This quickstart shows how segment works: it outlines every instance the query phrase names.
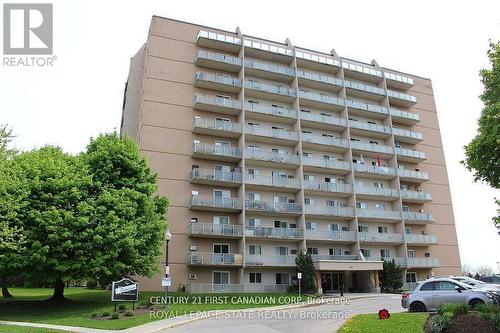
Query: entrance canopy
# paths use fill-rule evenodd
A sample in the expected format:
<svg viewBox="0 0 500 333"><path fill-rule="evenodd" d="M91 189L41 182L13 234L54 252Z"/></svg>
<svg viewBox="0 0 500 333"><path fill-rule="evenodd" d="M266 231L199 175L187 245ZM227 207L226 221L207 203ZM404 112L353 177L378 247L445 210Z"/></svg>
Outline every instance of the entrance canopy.
<svg viewBox="0 0 500 333"><path fill-rule="evenodd" d="M313 262L316 271L377 271L383 269L383 261L373 261L351 260L318 260Z"/></svg>

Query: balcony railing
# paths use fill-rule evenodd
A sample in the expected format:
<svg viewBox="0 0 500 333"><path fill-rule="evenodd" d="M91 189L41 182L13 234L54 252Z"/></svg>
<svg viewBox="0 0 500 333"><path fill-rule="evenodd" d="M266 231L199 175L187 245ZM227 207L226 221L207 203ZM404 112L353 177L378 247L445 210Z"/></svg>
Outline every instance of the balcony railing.
<svg viewBox="0 0 500 333"><path fill-rule="evenodd" d="M350 108L376 113L381 114L388 114L388 112L387 108L381 106L368 103L355 101L347 99L346 101L346 105Z"/></svg>
<svg viewBox="0 0 500 333"><path fill-rule="evenodd" d="M412 234L405 234L404 239L405 237L406 242L410 244L437 244L437 237L433 235Z"/></svg>
<svg viewBox="0 0 500 333"><path fill-rule="evenodd" d="M232 122L203 118L195 118L193 121L193 128L199 128L215 130L222 131L237 133L242 133L242 128L241 124Z"/></svg>
<svg viewBox="0 0 500 333"><path fill-rule="evenodd" d="M297 73L297 76L304 79L332 85L339 86L337 87L342 87L342 80L338 79L335 77L327 75L322 74L303 71L299 70Z"/></svg>
<svg viewBox="0 0 500 333"><path fill-rule="evenodd" d="M331 66L340 67L340 62L332 57L330 56L326 57L326 56L317 55L312 53L297 50L296 52L296 56L297 58L306 60L319 63L322 64Z"/></svg>
<svg viewBox="0 0 500 333"><path fill-rule="evenodd" d="M349 120L349 127L354 128L362 130L375 132L384 134L389 135L391 134L391 128L387 126L373 124L356 121Z"/></svg>
<svg viewBox="0 0 500 333"><path fill-rule="evenodd" d="M414 84L413 79L408 77L397 74L386 72L384 72L386 79L401 82L409 85L413 85Z"/></svg>
<svg viewBox="0 0 500 333"><path fill-rule="evenodd" d="M342 64L345 70L349 70L354 71L372 76L378 77L381 78L383 77L382 71L379 70L372 67L373 66L358 64L360 63L353 63L345 61L342 61Z"/></svg>
<svg viewBox="0 0 500 333"><path fill-rule="evenodd" d="M311 255L313 261L324 260L330 260L337 261L348 260L350 261L355 260L359 260L358 256L356 255Z"/></svg>
<svg viewBox="0 0 500 333"><path fill-rule="evenodd" d="M249 125L245 125L245 134L250 135L263 136L271 138L282 139L296 141L298 141L298 135L296 132L288 131L288 130L268 128L257 126Z"/></svg>
<svg viewBox="0 0 500 333"><path fill-rule="evenodd" d="M357 209L357 215L360 217L365 218L386 219L398 220L401 219L401 213L398 211L383 210L371 209Z"/></svg>
<svg viewBox="0 0 500 333"><path fill-rule="evenodd" d="M238 172L231 172L218 170L194 168L191 172L191 179L195 179L209 181L229 182L236 183L242 183L242 173Z"/></svg>
<svg viewBox="0 0 500 333"><path fill-rule="evenodd" d="M241 84L241 79L224 75L218 75L214 73L197 72L195 76L196 80L204 81L208 81L221 84L234 86L237 87L241 87L242 83Z"/></svg>
<svg viewBox="0 0 500 333"><path fill-rule="evenodd" d="M194 104L203 104L208 105L219 106L225 108L237 109L241 110L242 106L242 105L241 101L215 96L196 94L194 100Z"/></svg>
<svg viewBox="0 0 500 333"><path fill-rule="evenodd" d="M275 256L257 255L245 255L245 262L246 266L295 266L295 261L296 255L279 255Z"/></svg>
<svg viewBox="0 0 500 333"><path fill-rule="evenodd" d="M293 228L276 228L257 226L252 227L250 226L246 226L245 231L245 236L248 237L274 238L283 239L303 239L303 232L301 229Z"/></svg>
<svg viewBox="0 0 500 333"><path fill-rule="evenodd" d="M240 210L242 209L242 201L238 198L228 198L211 196L191 195L189 203L190 207L196 206L200 207L217 208Z"/></svg>
<svg viewBox="0 0 500 333"><path fill-rule="evenodd" d="M344 80L346 88L355 89L353 90L358 90L378 95L385 96L385 89L374 86L365 84L358 82L348 80Z"/></svg>
<svg viewBox="0 0 500 333"><path fill-rule="evenodd" d="M359 236L360 241L368 242L383 243L403 243L404 239L403 238L403 234L393 233L373 233L361 232L360 231Z"/></svg>
<svg viewBox="0 0 500 333"><path fill-rule="evenodd" d="M362 186L356 185L355 188L357 194L372 196L379 196L386 197L395 198L399 196L398 191L397 189L385 188L381 188Z"/></svg>
<svg viewBox="0 0 500 333"><path fill-rule="evenodd" d="M385 176L391 176L395 177L396 175L396 168L378 166L361 164L355 163L353 166L355 172L372 174L376 175Z"/></svg>
<svg viewBox="0 0 500 333"><path fill-rule="evenodd" d="M401 197L404 199L410 200L425 201L431 201L432 197L430 193L418 191L402 190L401 191Z"/></svg>
<svg viewBox="0 0 500 333"><path fill-rule="evenodd" d="M439 259L427 258L407 258L406 261L406 266L409 268L419 267L428 268L439 267L440 265Z"/></svg>
<svg viewBox="0 0 500 333"><path fill-rule="evenodd" d="M245 179L246 183L257 185L269 186L285 188L300 189L300 183L299 179L283 177L273 176L256 175L250 174L245 174Z"/></svg>
<svg viewBox="0 0 500 333"><path fill-rule="evenodd" d="M391 116L393 117L402 118L410 121L415 123L420 121L420 117L418 114L400 110L398 109L391 108L390 111Z"/></svg>
<svg viewBox="0 0 500 333"><path fill-rule="evenodd" d="M369 143L365 143L356 141L351 141L351 145L352 149L360 150L379 153L388 154L393 154L394 152L392 147L383 145Z"/></svg>
<svg viewBox="0 0 500 333"><path fill-rule="evenodd" d="M237 158L241 158L242 155L241 148L222 145L217 145L201 143L195 143L193 146L193 153L200 153L212 155L224 156Z"/></svg>
<svg viewBox="0 0 500 333"><path fill-rule="evenodd" d="M266 151L259 150L247 149L246 152L246 157L250 159L257 160L273 162L281 163L294 164L299 164L299 156L294 154L288 153L278 153Z"/></svg>
<svg viewBox="0 0 500 333"><path fill-rule="evenodd" d="M242 265L242 254L226 253L213 253L193 252L189 252L188 255L188 265Z"/></svg>
<svg viewBox="0 0 500 333"><path fill-rule="evenodd" d="M249 210L262 212L273 213L302 214L302 205L299 203L277 202L268 201L260 200L251 200L247 199L246 202L246 209Z"/></svg>
<svg viewBox="0 0 500 333"><path fill-rule="evenodd" d="M314 135L314 134L301 133L301 140L310 143L326 145L338 147L343 148L348 148L348 141L345 139L335 138L327 136Z"/></svg>
<svg viewBox="0 0 500 333"><path fill-rule="evenodd" d="M314 230L306 230L306 238L314 240L331 240L351 242L356 242L356 232L352 231L346 231Z"/></svg>
<svg viewBox="0 0 500 333"><path fill-rule="evenodd" d="M419 151L407 149L396 147L395 150L396 154L401 156L406 157L424 160L425 159L426 159L425 153Z"/></svg>
<svg viewBox="0 0 500 333"><path fill-rule="evenodd" d="M424 222L433 222L434 218L433 214L416 212L410 212L406 211L404 212L403 213L403 219L404 217L405 221Z"/></svg>
<svg viewBox="0 0 500 333"><path fill-rule="evenodd" d="M293 57L294 53L292 49L289 49L262 42L263 41L254 41L247 38L244 42L245 47L247 47L259 50L284 56L289 57Z"/></svg>
<svg viewBox="0 0 500 333"><path fill-rule="evenodd" d="M424 172L412 170L402 169L397 169L398 171L399 176L402 178L411 178L423 180L429 180L429 174Z"/></svg>
<svg viewBox="0 0 500 333"><path fill-rule="evenodd" d="M390 97L395 98L401 100L408 101L406 102L416 103L416 97L408 94L403 93L396 91L391 90L387 90L387 95Z"/></svg>
<svg viewBox="0 0 500 333"><path fill-rule="evenodd" d="M274 94L287 96L294 97L296 96L296 91L293 89L286 87L276 85L268 84L247 80L245 82L245 88L247 88L253 90L265 92Z"/></svg>
<svg viewBox="0 0 500 333"><path fill-rule="evenodd" d="M310 205L305 205L305 214L314 215L329 216L346 217L350 217L354 216L354 213L353 208L349 207L322 206Z"/></svg>
<svg viewBox="0 0 500 333"><path fill-rule="evenodd" d="M289 76L294 76L295 74L293 68L292 68L285 66L280 65L261 62L256 61L247 59L246 61L245 59L245 67L248 68L256 69Z"/></svg>
<svg viewBox="0 0 500 333"><path fill-rule="evenodd" d="M190 283L188 286L188 292L193 293L216 293L220 292L225 293L242 293L246 292L251 293L285 293L289 290L290 284L264 284L260 283L240 284L208 284Z"/></svg>
<svg viewBox="0 0 500 333"><path fill-rule="evenodd" d="M311 180L304 180L304 189L309 190L325 192L345 193L349 194L352 193L352 185L350 184L333 183L323 182L309 181Z"/></svg>
<svg viewBox="0 0 500 333"><path fill-rule="evenodd" d="M301 112L300 116L301 120L311 121L326 124L344 127L348 126L347 125L347 121L344 119L338 117L321 115L322 114L316 114L308 112Z"/></svg>
<svg viewBox="0 0 500 333"><path fill-rule="evenodd" d="M398 136L412 139L417 140L423 140L423 137L421 133L409 130L393 127L392 129L395 136Z"/></svg>
<svg viewBox="0 0 500 333"><path fill-rule="evenodd" d="M242 65L242 61L240 58L221 53L212 52L204 50L199 50L197 54L197 58L199 58L228 64L237 66L241 66Z"/></svg>
<svg viewBox="0 0 500 333"><path fill-rule="evenodd" d="M303 159L303 164L309 166L317 167L326 168L330 169L343 170L347 171L350 170L350 164L349 162L333 160L331 159L318 159L310 157L304 156Z"/></svg>
<svg viewBox="0 0 500 333"><path fill-rule="evenodd" d="M205 31L199 31L197 38L198 39L208 39L220 42L238 45L241 45L241 39L236 37Z"/></svg>
<svg viewBox="0 0 500 333"><path fill-rule="evenodd" d="M198 223L191 223L188 227L188 231L189 235L218 236L238 237L242 236L242 227L239 225L230 225Z"/></svg>
<svg viewBox="0 0 500 333"><path fill-rule="evenodd" d="M322 103L340 106L344 106L345 104L345 100L334 96L328 96L309 92L303 91L299 91L299 97L304 99Z"/></svg>
<svg viewBox="0 0 500 333"><path fill-rule="evenodd" d="M297 118L297 110L292 110L288 108L282 107L276 107L269 105L265 105L253 103L245 102L245 110L247 111L276 116L285 117L295 119Z"/></svg>

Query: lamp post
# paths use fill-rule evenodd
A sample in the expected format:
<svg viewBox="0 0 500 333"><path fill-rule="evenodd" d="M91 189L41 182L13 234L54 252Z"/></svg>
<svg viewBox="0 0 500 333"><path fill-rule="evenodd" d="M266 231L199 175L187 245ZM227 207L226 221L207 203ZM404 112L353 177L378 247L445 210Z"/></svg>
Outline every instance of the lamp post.
<svg viewBox="0 0 500 333"><path fill-rule="evenodd" d="M168 257L168 248L169 242L172 237L172 234L167 230L165 234L165 239L166 243L165 248L165 278L168 278L169 274ZM168 306L168 287L169 286L165 285L165 307L167 310Z"/></svg>

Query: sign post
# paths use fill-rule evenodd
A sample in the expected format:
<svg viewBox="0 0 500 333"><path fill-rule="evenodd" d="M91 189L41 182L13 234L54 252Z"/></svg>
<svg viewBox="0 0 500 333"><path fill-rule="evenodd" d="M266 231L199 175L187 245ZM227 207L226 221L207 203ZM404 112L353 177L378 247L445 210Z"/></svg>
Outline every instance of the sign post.
<svg viewBox="0 0 500 333"><path fill-rule="evenodd" d="M297 274L298 281L299 297L301 297L301 282L302 274L303 273L299 272Z"/></svg>
<svg viewBox="0 0 500 333"><path fill-rule="evenodd" d="M135 308L135 303L138 299L139 284L127 278L117 281L112 281L112 296L111 300L115 305L115 313L116 311L116 302L123 301L132 301L133 305L133 311Z"/></svg>

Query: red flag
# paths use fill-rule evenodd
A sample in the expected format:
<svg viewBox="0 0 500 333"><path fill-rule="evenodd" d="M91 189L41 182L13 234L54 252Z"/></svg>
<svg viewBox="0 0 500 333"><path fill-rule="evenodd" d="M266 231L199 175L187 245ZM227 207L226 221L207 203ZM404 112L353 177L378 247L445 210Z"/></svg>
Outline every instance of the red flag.
<svg viewBox="0 0 500 333"><path fill-rule="evenodd" d="M377 166L381 166L381 161L380 156L377 155Z"/></svg>

